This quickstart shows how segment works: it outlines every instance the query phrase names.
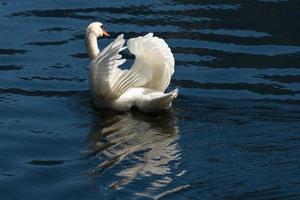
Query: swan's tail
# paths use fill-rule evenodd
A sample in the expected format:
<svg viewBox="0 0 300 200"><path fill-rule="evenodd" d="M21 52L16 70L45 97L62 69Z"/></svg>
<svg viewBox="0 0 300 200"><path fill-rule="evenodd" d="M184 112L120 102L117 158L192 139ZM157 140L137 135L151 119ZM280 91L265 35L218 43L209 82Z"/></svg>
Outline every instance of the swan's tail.
<svg viewBox="0 0 300 200"><path fill-rule="evenodd" d="M165 110L170 108L172 104L172 102L178 95L178 89L176 89L168 93L164 94L161 95L150 99L145 105L145 102L142 106L138 106L140 110L144 111L145 112L153 112L161 110Z"/></svg>

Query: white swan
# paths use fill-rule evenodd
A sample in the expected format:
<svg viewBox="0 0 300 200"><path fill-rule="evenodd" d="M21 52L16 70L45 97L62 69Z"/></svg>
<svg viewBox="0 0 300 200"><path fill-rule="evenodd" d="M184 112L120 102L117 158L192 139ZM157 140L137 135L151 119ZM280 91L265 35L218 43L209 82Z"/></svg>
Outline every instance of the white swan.
<svg viewBox="0 0 300 200"><path fill-rule="evenodd" d="M123 34L119 35L116 39L100 52L97 42L97 37L110 36L103 27L102 23L98 22L93 22L86 28L85 42L88 54L91 60L90 67L90 75L89 79L91 92L96 106L99 107L107 106L119 111L127 111L136 106L140 110L146 112L153 112L170 108L173 100L178 94L178 88L169 93L163 93L169 84L174 71L174 58L170 49L163 39L157 37L153 37L153 32L144 36L130 39L126 42L130 52L135 55L135 60L130 70L122 70L117 67L127 61L118 53L127 48L123 46L125 42Z"/></svg>

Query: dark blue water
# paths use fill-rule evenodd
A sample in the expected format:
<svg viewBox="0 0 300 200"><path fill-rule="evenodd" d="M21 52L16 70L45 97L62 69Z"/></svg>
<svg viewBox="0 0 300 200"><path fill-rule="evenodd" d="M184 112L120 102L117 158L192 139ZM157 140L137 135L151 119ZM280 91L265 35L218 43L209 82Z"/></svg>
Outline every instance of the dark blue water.
<svg viewBox="0 0 300 200"><path fill-rule="evenodd" d="M18 199L191 199L228 200L241 199L300 199L300 2L296 0L245 0L241 1L203 0L110 1L16 0L0 0L0 200ZM111 34L111 38L98 41L102 49L119 34L124 32L126 39L152 32L168 41L176 60L176 70L169 90L179 88L180 94L170 111L151 115L146 115L137 111L118 113L108 109L95 110L89 95L87 78L89 61L85 52L83 39L85 28L91 21L102 21ZM131 64L133 57L127 54L123 54Z"/></svg>

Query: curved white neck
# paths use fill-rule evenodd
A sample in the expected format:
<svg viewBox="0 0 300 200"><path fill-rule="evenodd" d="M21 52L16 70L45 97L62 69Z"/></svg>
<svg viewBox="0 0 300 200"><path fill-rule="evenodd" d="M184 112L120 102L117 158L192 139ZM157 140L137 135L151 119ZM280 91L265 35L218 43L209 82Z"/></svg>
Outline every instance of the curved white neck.
<svg viewBox="0 0 300 200"><path fill-rule="evenodd" d="M97 38L96 34L92 32L87 32L85 35L85 44L89 58L92 60L96 58L100 51L98 47Z"/></svg>

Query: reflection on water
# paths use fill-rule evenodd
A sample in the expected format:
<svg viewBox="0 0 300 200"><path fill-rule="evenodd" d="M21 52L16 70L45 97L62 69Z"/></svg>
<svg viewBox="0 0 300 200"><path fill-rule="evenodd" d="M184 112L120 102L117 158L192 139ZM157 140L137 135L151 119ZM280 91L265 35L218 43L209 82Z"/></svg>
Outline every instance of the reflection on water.
<svg viewBox="0 0 300 200"><path fill-rule="evenodd" d="M181 155L178 143L179 131L176 125L176 119L173 115L172 111L168 111L153 115L145 115L137 111L129 113L119 113L109 110L100 110L98 114L104 117L100 120L95 120L94 127L89 136L87 154L90 160L94 159L95 164L92 171L96 179L101 179L101 173L105 170L112 170L118 178L109 184L111 188L118 189L122 189L122 187L138 179L143 179L147 177L153 176L146 190L154 190L159 187L163 187L172 182L172 178L168 176L171 172L171 168L175 168L180 163ZM121 161L122 165L118 165Z"/></svg>

